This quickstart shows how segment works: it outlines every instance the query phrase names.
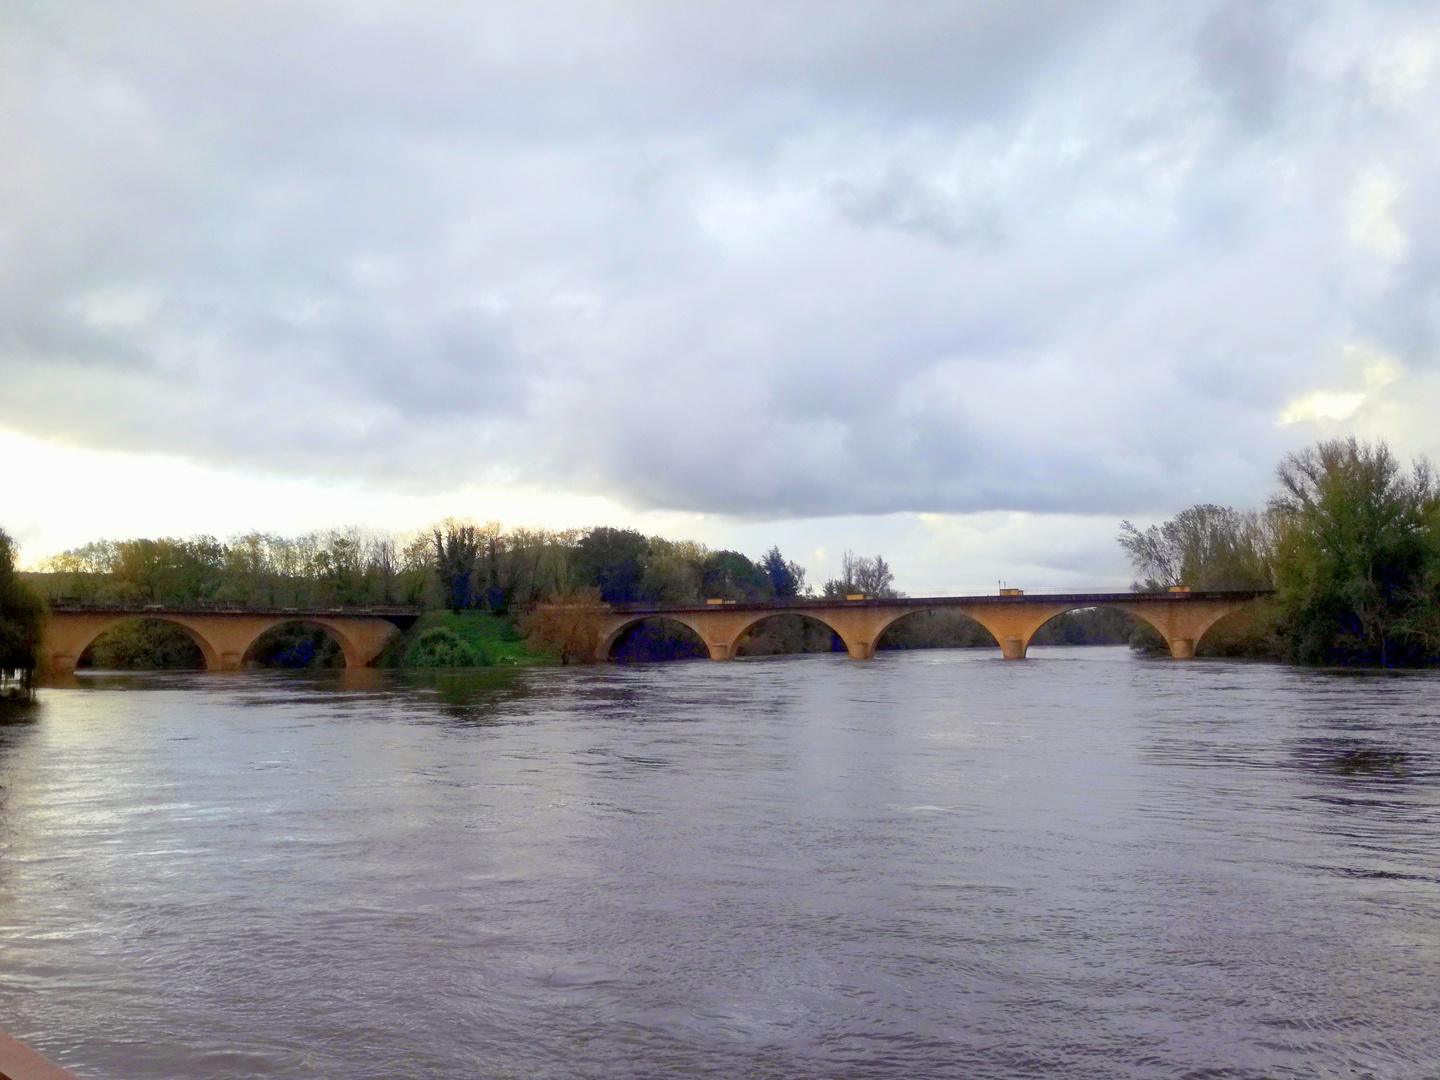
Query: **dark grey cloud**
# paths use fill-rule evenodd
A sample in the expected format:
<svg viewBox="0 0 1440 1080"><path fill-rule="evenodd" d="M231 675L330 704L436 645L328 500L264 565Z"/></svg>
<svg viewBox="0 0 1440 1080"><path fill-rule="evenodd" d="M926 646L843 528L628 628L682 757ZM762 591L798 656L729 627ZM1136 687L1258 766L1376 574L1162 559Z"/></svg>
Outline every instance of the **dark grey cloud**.
<svg viewBox="0 0 1440 1080"><path fill-rule="evenodd" d="M173 452L207 461L427 490L496 477L610 495L644 506L766 516L1007 509L1131 514L1189 499L1251 499L1296 433L1275 423L1286 403L1325 384L1348 345L1381 349L1416 371L1435 364L1440 268L1435 116L1440 114L1440 4L1330 3L1201 2L1179 8L1129 2L599 4L179 3L108 1L9 5L0 17L0 425L85 445Z"/></svg>

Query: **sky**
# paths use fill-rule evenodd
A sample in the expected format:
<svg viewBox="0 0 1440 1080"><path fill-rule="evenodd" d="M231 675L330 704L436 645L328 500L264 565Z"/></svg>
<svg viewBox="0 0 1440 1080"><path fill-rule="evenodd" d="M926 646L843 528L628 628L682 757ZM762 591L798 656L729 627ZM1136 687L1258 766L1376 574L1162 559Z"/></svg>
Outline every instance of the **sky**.
<svg viewBox="0 0 1440 1080"><path fill-rule="evenodd" d="M1403 458L1440 451L1440 2L1019 0L750 2L318 0L12 0L0 7L0 462L0 520L29 563L97 537L306 531L351 524L408 531L449 514L530 526L620 525L759 554L774 542L823 580L847 548L885 555L912 596L994 588L1103 588L1129 580L1115 537L1122 519L1148 524L1197 502L1261 506L1282 455L1337 434L1385 439Z"/></svg>

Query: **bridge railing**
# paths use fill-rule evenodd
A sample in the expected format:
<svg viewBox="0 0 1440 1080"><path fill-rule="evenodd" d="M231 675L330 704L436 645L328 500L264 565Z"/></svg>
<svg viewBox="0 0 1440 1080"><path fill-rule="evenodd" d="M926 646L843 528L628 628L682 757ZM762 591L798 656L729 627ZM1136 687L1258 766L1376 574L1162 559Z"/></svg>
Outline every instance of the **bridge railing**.
<svg viewBox="0 0 1440 1080"><path fill-rule="evenodd" d="M643 601L609 602L604 605L614 612L622 614L640 614L652 612L739 610L765 610L802 612L819 608L896 606L929 608L971 604L1002 605L1022 605L1044 603L1090 604L1150 600L1178 603L1206 600L1239 600L1271 595L1273 590L1246 589L1242 590L1140 591L1113 591L1072 590L1053 593L1015 592L943 596L878 598L874 597L795 598L766 600L706 601L671 604Z"/></svg>

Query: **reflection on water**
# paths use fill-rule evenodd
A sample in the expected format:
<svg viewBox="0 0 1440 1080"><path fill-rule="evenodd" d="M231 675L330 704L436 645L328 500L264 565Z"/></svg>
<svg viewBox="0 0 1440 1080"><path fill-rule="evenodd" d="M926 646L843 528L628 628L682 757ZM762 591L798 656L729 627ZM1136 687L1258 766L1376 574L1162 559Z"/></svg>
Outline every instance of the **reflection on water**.
<svg viewBox="0 0 1440 1080"><path fill-rule="evenodd" d="M888 654L864 664L824 655L731 663L410 674L373 672L81 675L0 727L0 1024L89 1077L931 1077L1432 1076L1440 1053L1433 1008L1440 967L1440 693L1436 676L1351 677L1243 663L1150 661L1121 650L1051 648L1018 665L969 651Z"/></svg>

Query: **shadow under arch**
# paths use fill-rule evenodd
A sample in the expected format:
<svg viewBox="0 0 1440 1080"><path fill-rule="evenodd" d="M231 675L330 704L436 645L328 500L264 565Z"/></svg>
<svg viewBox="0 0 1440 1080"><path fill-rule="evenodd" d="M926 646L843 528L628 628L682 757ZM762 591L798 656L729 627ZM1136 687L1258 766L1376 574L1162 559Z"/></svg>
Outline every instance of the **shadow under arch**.
<svg viewBox="0 0 1440 1080"><path fill-rule="evenodd" d="M1153 627L1142 617L1122 608L1111 606L1087 606L1081 605L1061 611L1043 623L1032 634L1026 646L1128 645L1137 629L1145 627L1159 635L1158 628ZM1163 645L1164 639L1160 634L1159 639Z"/></svg>
<svg viewBox="0 0 1440 1080"><path fill-rule="evenodd" d="M94 635L77 654L76 669L107 670L202 670L217 667L217 658L209 642L183 622L162 616L135 615L118 618Z"/></svg>
<svg viewBox="0 0 1440 1080"><path fill-rule="evenodd" d="M890 622L876 639L875 649L894 651L937 648L999 648L996 638L984 625L966 614L952 608L922 608L901 615Z"/></svg>
<svg viewBox="0 0 1440 1080"><path fill-rule="evenodd" d="M845 653L847 649L841 635L822 619L796 612L778 612L763 615L747 625L736 640L734 655L738 657L756 657L810 653Z"/></svg>
<svg viewBox="0 0 1440 1080"><path fill-rule="evenodd" d="M302 618L277 622L262 632L250 643L243 656L243 668L305 669L343 668L347 666L347 643L336 629L321 622Z"/></svg>
<svg viewBox="0 0 1440 1080"><path fill-rule="evenodd" d="M603 645L603 654L600 659L623 663L649 663L710 657L709 650L699 633L682 621L662 615L651 615L634 619L617 628Z"/></svg>

